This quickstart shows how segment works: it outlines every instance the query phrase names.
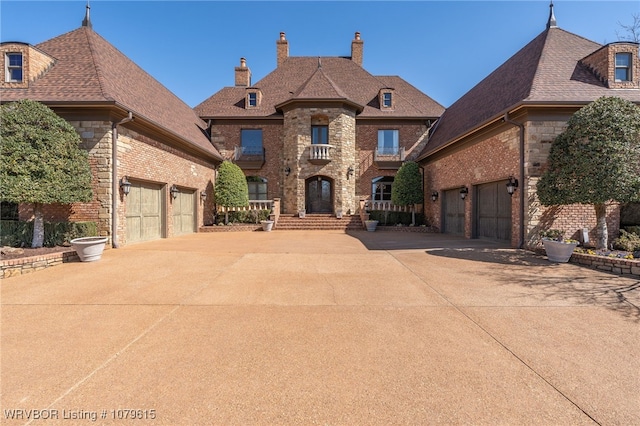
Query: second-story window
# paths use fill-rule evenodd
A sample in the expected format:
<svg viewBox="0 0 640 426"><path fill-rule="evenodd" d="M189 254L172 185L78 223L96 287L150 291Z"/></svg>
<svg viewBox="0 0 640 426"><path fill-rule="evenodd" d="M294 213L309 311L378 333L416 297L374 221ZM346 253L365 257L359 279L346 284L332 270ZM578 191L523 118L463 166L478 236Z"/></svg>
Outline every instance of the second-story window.
<svg viewBox="0 0 640 426"><path fill-rule="evenodd" d="M378 153L382 155L397 155L399 151L399 130L378 130Z"/></svg>
<svg viewBox="0 0 640 426"><path fill-rule="evenodd" d="M260 129L241 129L241 146L243 155L262 155L263 151L262 130Z"/></svg>
<svg viewBox="0 0 640 426"><path fill-rule="evenodd" d="M615 81L621 82L624 81L632 81L631 70L632 57L631 53L615 53Z"/></svg>
<svg viewBox="0 0 640 426"><path fill-rule="evenodd" d="M249 107L256 107L257 105L257 93L253 92L249 92L251 93L248 93L248 101Z"/></svg>
<svg viewBox="0 0 640 426"><path fill-rule="evenodd" d="M7 53L5 56L5 82L23 82L23 60L22 53Z"/></svg>
<svg viewBox="0 0 640 426"><path fill-rule="evenodd" d="M311 134L312 144L328 144L328 126L320 125L314 125L311 129Z"/></svg>

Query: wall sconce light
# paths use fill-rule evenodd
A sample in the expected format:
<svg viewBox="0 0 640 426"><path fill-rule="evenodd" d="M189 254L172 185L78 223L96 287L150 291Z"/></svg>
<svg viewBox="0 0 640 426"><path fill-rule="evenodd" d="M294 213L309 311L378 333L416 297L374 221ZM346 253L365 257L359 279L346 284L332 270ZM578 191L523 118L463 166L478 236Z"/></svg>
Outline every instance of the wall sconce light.
<svg viewBox="0 0 640 426"><path fill-rule="evenodd" d="M462 200L465 200L468 193L469 192L467 187L465 186L460 189L460 196Z"/></svg>
<svg viewBox="0 0 640 426"><path fill-rule="evenodd" d="M170 188L170 193L172 198L175 199L177 198L179 191L176 185L174 183Z"/></svg>
<svg viewBox="0 0 640 426"><path fill-rule="evenodd" d="M288 166L286 166L284 170L285 176L289 176L291 172L291 168Z"/></svg>
<svg viewBox="0 0 640 426"><path fill-rule="evenodd" d="M132 184L128 181L126 176L124 176L120 181L120 187L124 195L126 196L130 193L130 189Z"/></svg>
<svg viewBox="0 0 640 426"><path fill-rule="evenodd" d="M438 191L433 191L431 195L431 198L433 202L436 202L439 196L439 195Z"/></svg>
<svg viewBox="0 0 640 426"><path fill-rule="evenodd" d="M350 176L353 176L354 172L355 171L353 166L351 165L350 165L347 170L347 178L348 180Z"/></svg>
<svg viewBox="0 0 640 426"><path fill-rule="evenodd" d="M518 188L518 181L515 177L511 176L510 176L507 183L506 184L507 191L511 197L514 193L516 188Z"/></svg>
<svg viewBox="0 0 640 426"><path fill-rule="evenodd" d="M200 197L203 203L206 201L207 197L207 195L206 190L201 190L200 193Z"/></svg>

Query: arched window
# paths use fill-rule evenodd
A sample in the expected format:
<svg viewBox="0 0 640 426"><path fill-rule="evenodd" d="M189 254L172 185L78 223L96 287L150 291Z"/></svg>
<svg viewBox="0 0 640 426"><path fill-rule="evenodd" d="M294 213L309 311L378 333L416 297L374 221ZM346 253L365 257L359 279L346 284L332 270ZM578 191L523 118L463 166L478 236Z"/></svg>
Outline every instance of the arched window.
<svg viewBox="0 0 640 426"><path fill-rule="evenodd" d="M249 176L245 179L247 179L248 190L249 196L249 200L267 200L267 179L257 176Z"/></svg>
<svg viewBox="0 0 640 426"><path fill-rule="evenodd" d="M380 176L372 179L372 194L371 199L374 201L391 201L391 189L393 184L394 178L393 176Z"/></svg>

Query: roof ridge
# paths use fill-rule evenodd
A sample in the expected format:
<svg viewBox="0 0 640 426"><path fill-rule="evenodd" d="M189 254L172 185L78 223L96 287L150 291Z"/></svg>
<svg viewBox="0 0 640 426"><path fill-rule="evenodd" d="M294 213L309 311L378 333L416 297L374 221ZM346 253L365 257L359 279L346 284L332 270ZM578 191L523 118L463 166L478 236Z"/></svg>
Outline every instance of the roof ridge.
<svg viewBox="0 0 640 426"><path fill-rule="evenodd" d="M87 32L91 32L92 34L96 34L92 29L86 26L84 26L79 28L80 30L84 30L84 36L86 37L89 50L91 54L91 61L94 67L97 76L101 94L106 99L114 101L114 98L107 95L105 91L105 85L103 80L105 79L104 75L99 63L96 58L95 51L94 43L91 37Z"/></svg>

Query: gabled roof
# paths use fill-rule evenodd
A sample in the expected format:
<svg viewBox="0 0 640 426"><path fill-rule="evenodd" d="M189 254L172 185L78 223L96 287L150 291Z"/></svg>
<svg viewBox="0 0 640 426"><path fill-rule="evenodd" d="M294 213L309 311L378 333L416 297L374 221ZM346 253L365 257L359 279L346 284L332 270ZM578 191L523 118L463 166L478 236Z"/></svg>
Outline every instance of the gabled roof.
<svg viewBox="0 0 640 426"><path fill-rule="evenodd" d="M205 134L206 124L196 115L192 109L98 34L88 27L84 26L39 44L35 47L54 58L56 63L43 75L30 83L27 89L2 89L2 102L27 98L40 101L47 104L97 104L116 105L133 113L134 117L147 121L154 126L172 134L184 143L212 157L220 159L220 155Z"/></svg>
<svg viewBox="0 0 640 426"><path fill-rule="evenodd" d="M234 118L281 117L276 106L298 99L346 100L363 108L358 118L394 117L399 118L436 118L445 110L441 105L398 77L379 77L373 76L349 58L335 57L288 57L280 66L252 86L261 90L262 98L260 105L256 108L245 109L244 100L246 87L226 87L194 108L201 118ZM380 89L394 87L394 108L390 111L381 111L378 98Z"/></svg>
<svg viewBox="0 0 640 426"><path fill-rule="evenodd" d="M447 109L440 119L421 156L423 158L443 147L471 133L519 106L528 105L584 105L603 96L617 96L636 102L640 102L640 89L609 89L585 66L579 61L603 46L556 27L550 26Z"/></svg>

